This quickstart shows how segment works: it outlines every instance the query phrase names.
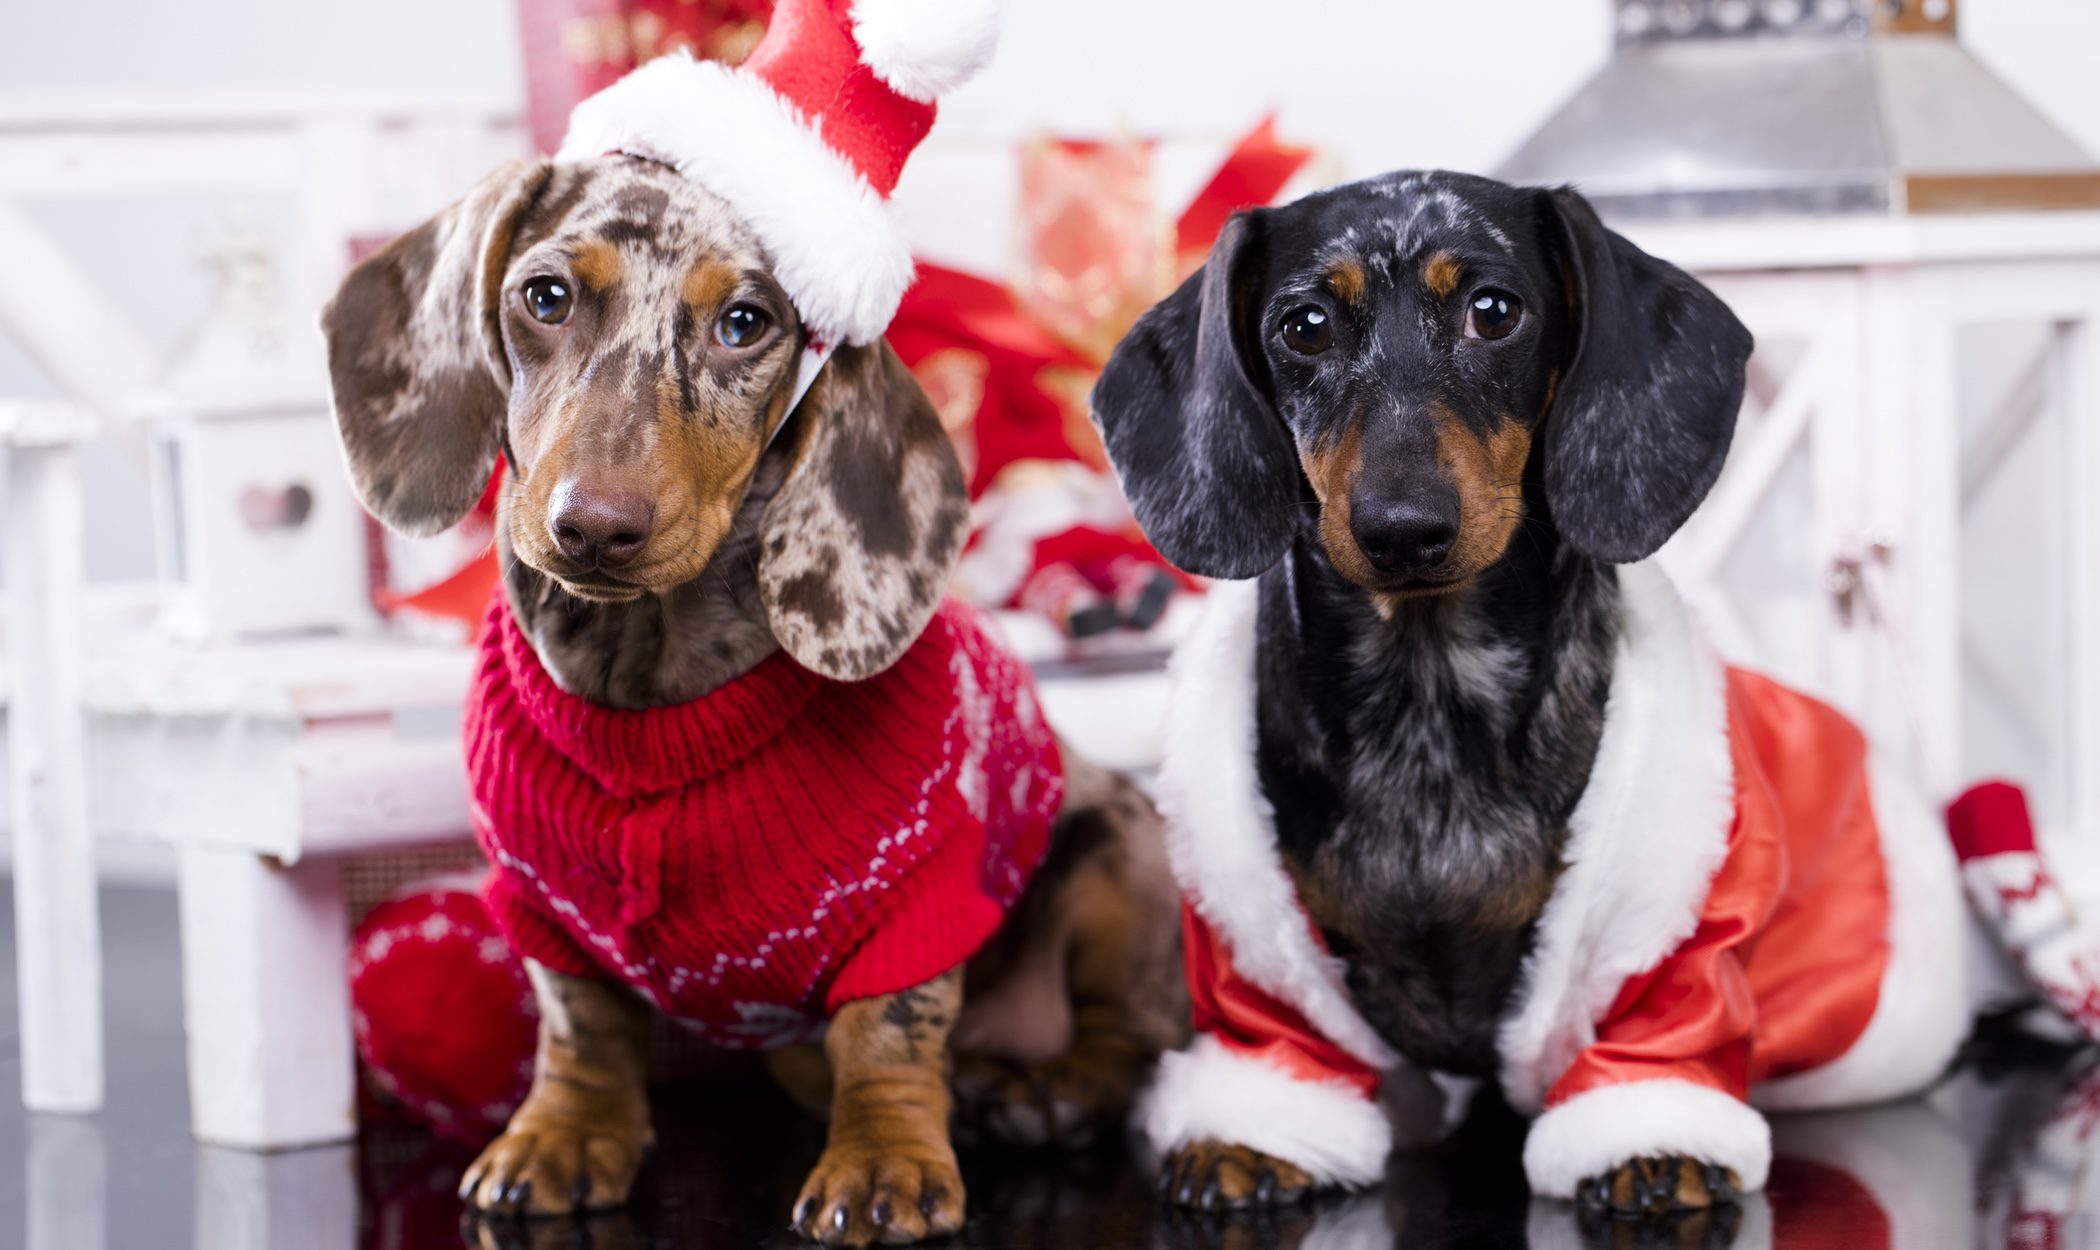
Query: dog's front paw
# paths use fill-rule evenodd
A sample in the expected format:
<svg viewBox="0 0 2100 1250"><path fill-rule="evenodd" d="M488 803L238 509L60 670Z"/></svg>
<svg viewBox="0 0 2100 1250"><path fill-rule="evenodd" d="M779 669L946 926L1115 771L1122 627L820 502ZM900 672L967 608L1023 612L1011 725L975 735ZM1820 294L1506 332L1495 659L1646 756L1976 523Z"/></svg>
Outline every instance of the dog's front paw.
<svg viewBox="0 0 2100 1250"><path fill-rule="evenodd" d="M829 1146L804 1185L793 1212L791 1228L802 1237L824 1244L859 1247L875 1243L902 1244L953 1234L961 1229L964 1212L964 1191L953 1150L944 1139L937 1143L869 1142Z"/></svg>
<svg viewBox="0 0 2100 1250"><path fill-rule="evenodd" d="M1075 1051L1038 1065L1019 1065L975 1055L957 1056L952 1082L960 1125L1014 1146L1082 1148L1123 1122L1147 1071L1142 1060Z"/></svg>
<svg viewBox="0 0 2100 1250"><path fill-rule="evenodd" d="M485 1212L534 1216L566 1214L578 1210L614 1207L626 1203L646 1145L646 1132L532 1116L522 1109L505 1132L487 1147L463 1176L458 1195L472 1207Z"/></svg>
<svg viewBox="0 0 2100 1250"><path fill-rule="evenodd" d="M1162 1164L1158 1182L1161 1195L1179 1206L1221 1211L1268 1207L1300 1200L1315 1188L1315 1180L1300 1167L1240 1145L1207 1140L1191 1143L1174 1150Z"/></svg>
<svg viewBox="0 0 2100 1250"><path fill-rule="evenodd" d="M1735 1202L1741 1183L1735 1171L1690 1158L1673 1156L1629 1160L1606 1174L1587 1179L1578 1186L1576 1200L1584 1208L1624 1214L1657 1214L1701 1210Z"/></svg>

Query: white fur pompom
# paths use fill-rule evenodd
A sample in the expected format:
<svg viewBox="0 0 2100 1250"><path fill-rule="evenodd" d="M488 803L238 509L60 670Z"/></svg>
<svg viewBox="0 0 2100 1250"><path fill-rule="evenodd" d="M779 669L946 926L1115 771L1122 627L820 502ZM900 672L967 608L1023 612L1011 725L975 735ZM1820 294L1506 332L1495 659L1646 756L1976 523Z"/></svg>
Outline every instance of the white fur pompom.
<svg viewBox="0 0 2100 1250"><path fill-rule="evenodd" d="M921 102L931 102L967 81L989 63L998 41L997 0L857 0L852 9L854 33L869 68L899 94Z"/></svg>

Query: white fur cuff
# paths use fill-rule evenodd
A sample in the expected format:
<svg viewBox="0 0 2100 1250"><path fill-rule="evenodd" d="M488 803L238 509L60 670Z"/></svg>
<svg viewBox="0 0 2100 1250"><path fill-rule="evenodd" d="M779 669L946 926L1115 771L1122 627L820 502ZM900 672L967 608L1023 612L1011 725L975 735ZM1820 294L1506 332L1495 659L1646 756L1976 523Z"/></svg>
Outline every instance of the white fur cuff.
<svg viewBox="0 0 2100 1250"><path fill-rule="evenodd" d="M1525 1170L1534 1195L1570 1200L1582 1180L1601 1175L1636 1157L1686 1156L1733 1169L1746 1193L1763 1188L1771 1161L1770 1129L1763 1117L1744 1102L1719 1091L1679 1079L1665 1078L1594 1088L1544 1112L1531 1126L1524 1153Z"/></svg>
<svg viewBox="0 0 2100 1250"><path fill-rule="evenodd" d="M1165 1055L1139 1115L1151 1143L1163 1153L1195 1141L1212 1140L1241 1145L1300 1167L1322 1184L1363 1188L1380 1180L1392 1145L1392 1130L1379 1104L1345 1083L1303 1081L1259 1059L1232 1052L1212 1037L1201 1036L1186 1050Z"/></svg>

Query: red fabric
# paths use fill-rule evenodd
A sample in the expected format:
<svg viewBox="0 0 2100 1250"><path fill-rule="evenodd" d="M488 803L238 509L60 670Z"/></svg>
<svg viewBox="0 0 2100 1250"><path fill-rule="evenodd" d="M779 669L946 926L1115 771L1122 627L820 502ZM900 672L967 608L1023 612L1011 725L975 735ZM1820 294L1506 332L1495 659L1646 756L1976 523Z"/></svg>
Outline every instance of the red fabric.
<svg viewBox="0 0 2100 1250"><path fill-rule="evenodd" d="M1368 1098L1375 1095L1382 1074L1321 1034L1299 1011L1243 979L1232 965L1228 949L1190 905L1183 904L1184 963L1191 999L1191 1024L1197 1032L1211 1035L1230 1052L1260 1059L1300 1080L1315 1082L1341 1081ZM1316 928L1309 922L1315 941L1325 945Z"/></svg>
<svg viewBox="0 0 2100 1250"><path fill-rule="evenodd" d="M1737 806L1726 859L1709 888L1696 931L1654 969L1628 980L1596 1028L1597 1040L1563 1070L1545 1100L1550 1107L1599 1086L1665 1077L1685 1080L1744 1098L1753 1083L1807 1070L1836 1059L1856 1042L1872 1017L1889 956L1889 895L1865 773L1866 743L1855 726L1834 709L1755 674L1730 668L1727 696Z"/></svg>
<svg viewBox="0 0 2100 1250"><path fill-rule="evenodd" d="M2004 853L2033 853L2036 849L2033 821L2023 790L2009 782L1994 780L1976 785L1955 799L1947 808L1947 818L1957 857L1962 861Z"/></svg>
<svg viewBox="0 0 2100 1250"><path fill-rule="evenodd" d="M523 967L498 932L486 908L470 887L431 886L382 902L368 913L353 931L348 971L356 1048L370 1082L419 1121L445 1134L482 1139L500 1130L529 1087L538 1013Z"/></svg>
<svg viewBox="0 0 2100 1250"><path fill-rule="evenodd" d="M897 93L865 66L851 27L852 0L778 0L767 33L742 66L816 123L827 146L846 158L882 197L890 196L907 157L933 126L935 106L912 100Z"/></svg>
<svg viewBox="0 0 2100 1250"><path fill-rule="evenodd" d="M858 684L824 680L780 653L699 701L644 711L609 710L563 692L552 682L499 597L468 706L467 739L479 837L496 868L487 895L497 920L520 953L571 975L616 975L717 1044L747 1047L810 1039L840 1003L914 986L965 961L993 931L1039 861L1062 789L1061 761L1025 668L991 641L975 611L948 602L896 665Z"/></svg>

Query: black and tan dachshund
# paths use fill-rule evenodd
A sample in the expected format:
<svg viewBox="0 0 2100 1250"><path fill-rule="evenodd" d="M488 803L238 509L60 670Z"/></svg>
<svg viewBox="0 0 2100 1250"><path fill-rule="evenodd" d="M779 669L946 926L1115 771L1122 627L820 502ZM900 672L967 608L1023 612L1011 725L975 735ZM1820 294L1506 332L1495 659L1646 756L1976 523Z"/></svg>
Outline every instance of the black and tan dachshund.
<svg viewBox="0 0 2100 1250"><path fill-rule="evenodd" d="M1507 1041L1545 913L1569 862L1571 819L1593 777L1628 611L1617 565L1649 557L1687 518L1717 478L1732 439L1752 337L1710 290L1608 230L1579 195L1447 173L1395 173L1234 217L1202 270L1139 321L1093 392L1094 415L1142 527L1183 570L1223 579L1252 579L1251 809L1273 810L1273 854L1326 950L1340 961L1343 1004L1320 1001L1275 953L1241 944L1234 959L1267 959L1268 996L1295 997L1296 1023L1375 1068L1389 1050L1422 1072L1505 1078ZM1341 1138L1310 1142L1303 1158L1257 1145L1286 1111L1259 1104L1257 1075L1244 1084L1246 1135L1221 1130L1216 1105L1153 1112L1166 1192L1183 1203L1232 1207L1270 1201L1341 1176L1368 1184L1376 1172L1323 1164ZM1615 1156L1584 1176L1583 1193L1621 1206L1707 1207L1744 1182L1723 1166L1674 1150ZM1260 855L1228 871L1177 846L1185 888L1208 873L1220 892L1253 893ZM1294 943L1288 915L1268 926L1211 913L1200 882L1190 891L1210 922L1283 949ZM1189 808L1210 798L1181 796L1169 837L1216 838ZM1229 788L1231 745L1196 762L1208 788ZM1230 1003L1209 1006L1220 1034L1239 1022Z"/></svg>

